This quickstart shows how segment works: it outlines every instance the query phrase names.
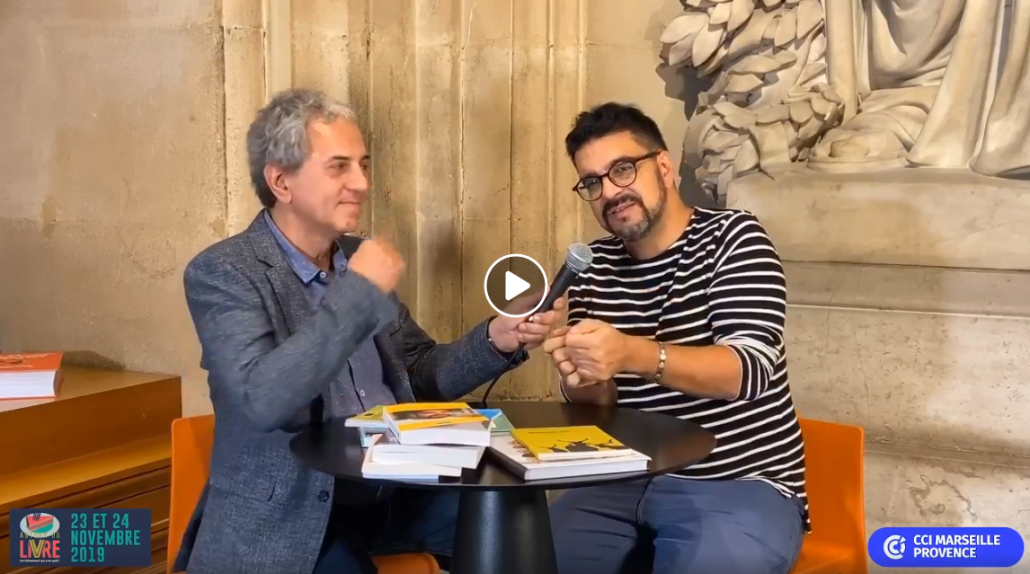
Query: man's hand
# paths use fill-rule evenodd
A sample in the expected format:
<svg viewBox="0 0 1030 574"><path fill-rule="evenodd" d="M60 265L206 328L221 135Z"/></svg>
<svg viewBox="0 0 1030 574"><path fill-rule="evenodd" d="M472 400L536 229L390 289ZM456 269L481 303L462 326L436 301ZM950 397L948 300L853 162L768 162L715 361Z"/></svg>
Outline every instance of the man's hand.
<svg viewBox="0 0 1030 574"><path fill-rule="evenodd" d="M392 292L402 276L406 268L404 260L392 245L381 239L367 239L362 241L358 248L348 261L348 268L362 276L372 283L384 293Z"/></svg>
<svg viewBox="0 0 1030 574"><path fill-rule="evenodd" d="M500 315L491 320L488 328L490 337L498 349L506 353L514 352L520 344L524 344L527 351L537 347L545 340L551 328L562 315L566 306L566 297L561 297L556 301L552 310L547 312L521 317L511 317ZM542 296L540 291L515 298L509 306L505 308L505 312L512 314L520 314L529 311L540 301Z"/></svg>
<svg viewBox="0 0 1030 574"><path fill-rule="evenodd" d="M628 337L607 323L590 319L585 319L570 328L564 337L563 357L573 366L581 384L585 381L603 382L612 379L615 375L624 370L629 344Z"/></svg>
<svg viewBox="0 0 1030 574"><path fill-rule="evenodd" d="M572 328L564 327L554 331L552 335L543 345L543 349L551 355L553 361L562 377L563 393L570 402L595 404L603 406L609 406L617 404L617 388L612 379L604 379L594 378L579 371L577 366L573 361L571 351L567 346L567 340Z"/></svg>
<svg viewBox="0 0 1030 574"><path fill-rule="evenodd" d="M563 327L554 331L551 335L543 344L543 350L550 355L552 360L566 384L569 388L576 388L596 383L597 381L585 381L581 380L575 366L570 359L568 351L565 346L565 339L571 327Z"/></svg>

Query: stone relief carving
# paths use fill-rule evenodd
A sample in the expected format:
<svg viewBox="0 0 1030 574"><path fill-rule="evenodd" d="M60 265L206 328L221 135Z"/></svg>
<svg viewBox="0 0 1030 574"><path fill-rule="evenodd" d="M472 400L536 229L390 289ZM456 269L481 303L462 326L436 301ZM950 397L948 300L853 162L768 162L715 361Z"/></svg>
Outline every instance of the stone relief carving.
<svg viewBox="0 0 1030 574"><path fill-rule="evenodd" d="M1030 0L1012 0L1011 15L1006 19L1005 0L683 0L685 12L670 23L661 36L669 66L691 66L700 77L711 77L714 85L700 96L684 142L684 158L704 188L724 193L728 181L759 170L775 178L777 171L800 162L817 171L861 172L902 167L970 168L984 175L1012 176L1030 173ZM1008 18L1008 46L1001 41Z"/></svg>

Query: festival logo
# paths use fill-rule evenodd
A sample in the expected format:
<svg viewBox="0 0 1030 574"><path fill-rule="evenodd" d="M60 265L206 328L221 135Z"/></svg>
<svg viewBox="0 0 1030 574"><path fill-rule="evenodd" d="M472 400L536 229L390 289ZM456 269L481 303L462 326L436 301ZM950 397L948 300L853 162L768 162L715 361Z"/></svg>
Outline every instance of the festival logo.
<svg viewBox="0 0 1030 574"><path fill-rule="evenodd" d="M21 534L18 547L18 553L19 563L24 565L31 564L55 564L60 562L60 522L57 517L48 513L36 512L27 514L19 523Z"/></svg>
<svg viewBox="0 0 1030 574"><path fill-rule="evenodd" d="M53 538L58 535L60 527L60 522L55 516L45 513L30 513L23 518L20 524L21 532L26 536L32 538Z"/></svg>

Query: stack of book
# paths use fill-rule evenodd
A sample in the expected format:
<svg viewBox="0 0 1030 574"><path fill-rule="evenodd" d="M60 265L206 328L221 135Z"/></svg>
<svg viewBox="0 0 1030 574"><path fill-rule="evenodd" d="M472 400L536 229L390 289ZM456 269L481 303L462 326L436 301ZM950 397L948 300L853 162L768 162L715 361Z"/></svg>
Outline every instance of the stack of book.
<svg viewBox="0 0 1030 574"><path fill-rule="evenodd" d="M441 477L460 477L464 470L477 468L485 449L491 445L492 427L496 428L498 415L493 417L473 409L465 403L410 403L381 407L378 422L373 414L365 413L347 420L346 425L359 428L367 445L362 471L366 478L418 480L437 480Z"/></svg>
<svg viewBox="0 0 1030 574"><path fill-rule="evenodd" d="M505 467L524 480L543 480L606 474L638 472L647 470L651 457L630 448L596 426L571 426L567 427L525 428L512 429L511 434L492 436L490 446L491 450Z"/></svg>
<svg viewBox="0 0 1030 574"><path fill-rule="evenodd" d="M651 458L627 446L596 426L515 428L499 409L474 409L465 403L411 403L375 408L347 420L345 424L358 430L366 449L362 468L363 476L370 478L434 481L444 477L461 477L465 469L477 469L486 450L506 468L525 481L647 471Z"/></svg>
<svg viewBox="0 0 1030 574"><path fill-rule="evenodd" d="M358 429L363 448L371 447L374 438L388 431L388 426L383 417L384 406L376 406L358 415L348 418L345 422L346 426ZM500 409L472 409L491 421L489 427L492 434L505 434L511 431L513 427L511 423ZM461 408L469 408L465 403L444 403L448 405L457 405ZM440 403L414 403L423 408Z"/></svg>
<svg viewBox="0 0 1030 574"><path fill-rule="evenodd" d="M32 399L57 397L61 382L61 366L63 358L63 352L50 352L47 353L0 354L0 399Z"/></svg>

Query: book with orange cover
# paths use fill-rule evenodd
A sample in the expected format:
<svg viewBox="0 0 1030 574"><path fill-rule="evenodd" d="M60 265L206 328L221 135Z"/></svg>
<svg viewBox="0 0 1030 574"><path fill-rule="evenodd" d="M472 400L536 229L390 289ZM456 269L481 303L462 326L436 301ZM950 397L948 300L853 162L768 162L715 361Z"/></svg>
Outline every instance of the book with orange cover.
<svg viewBox="0 0 1030 574"><path fill-rule="evenodd" d="M42 353L0 354L0 399L17 399L54 398L59 390L61 365L63 358L63 351Z"/></svg>

